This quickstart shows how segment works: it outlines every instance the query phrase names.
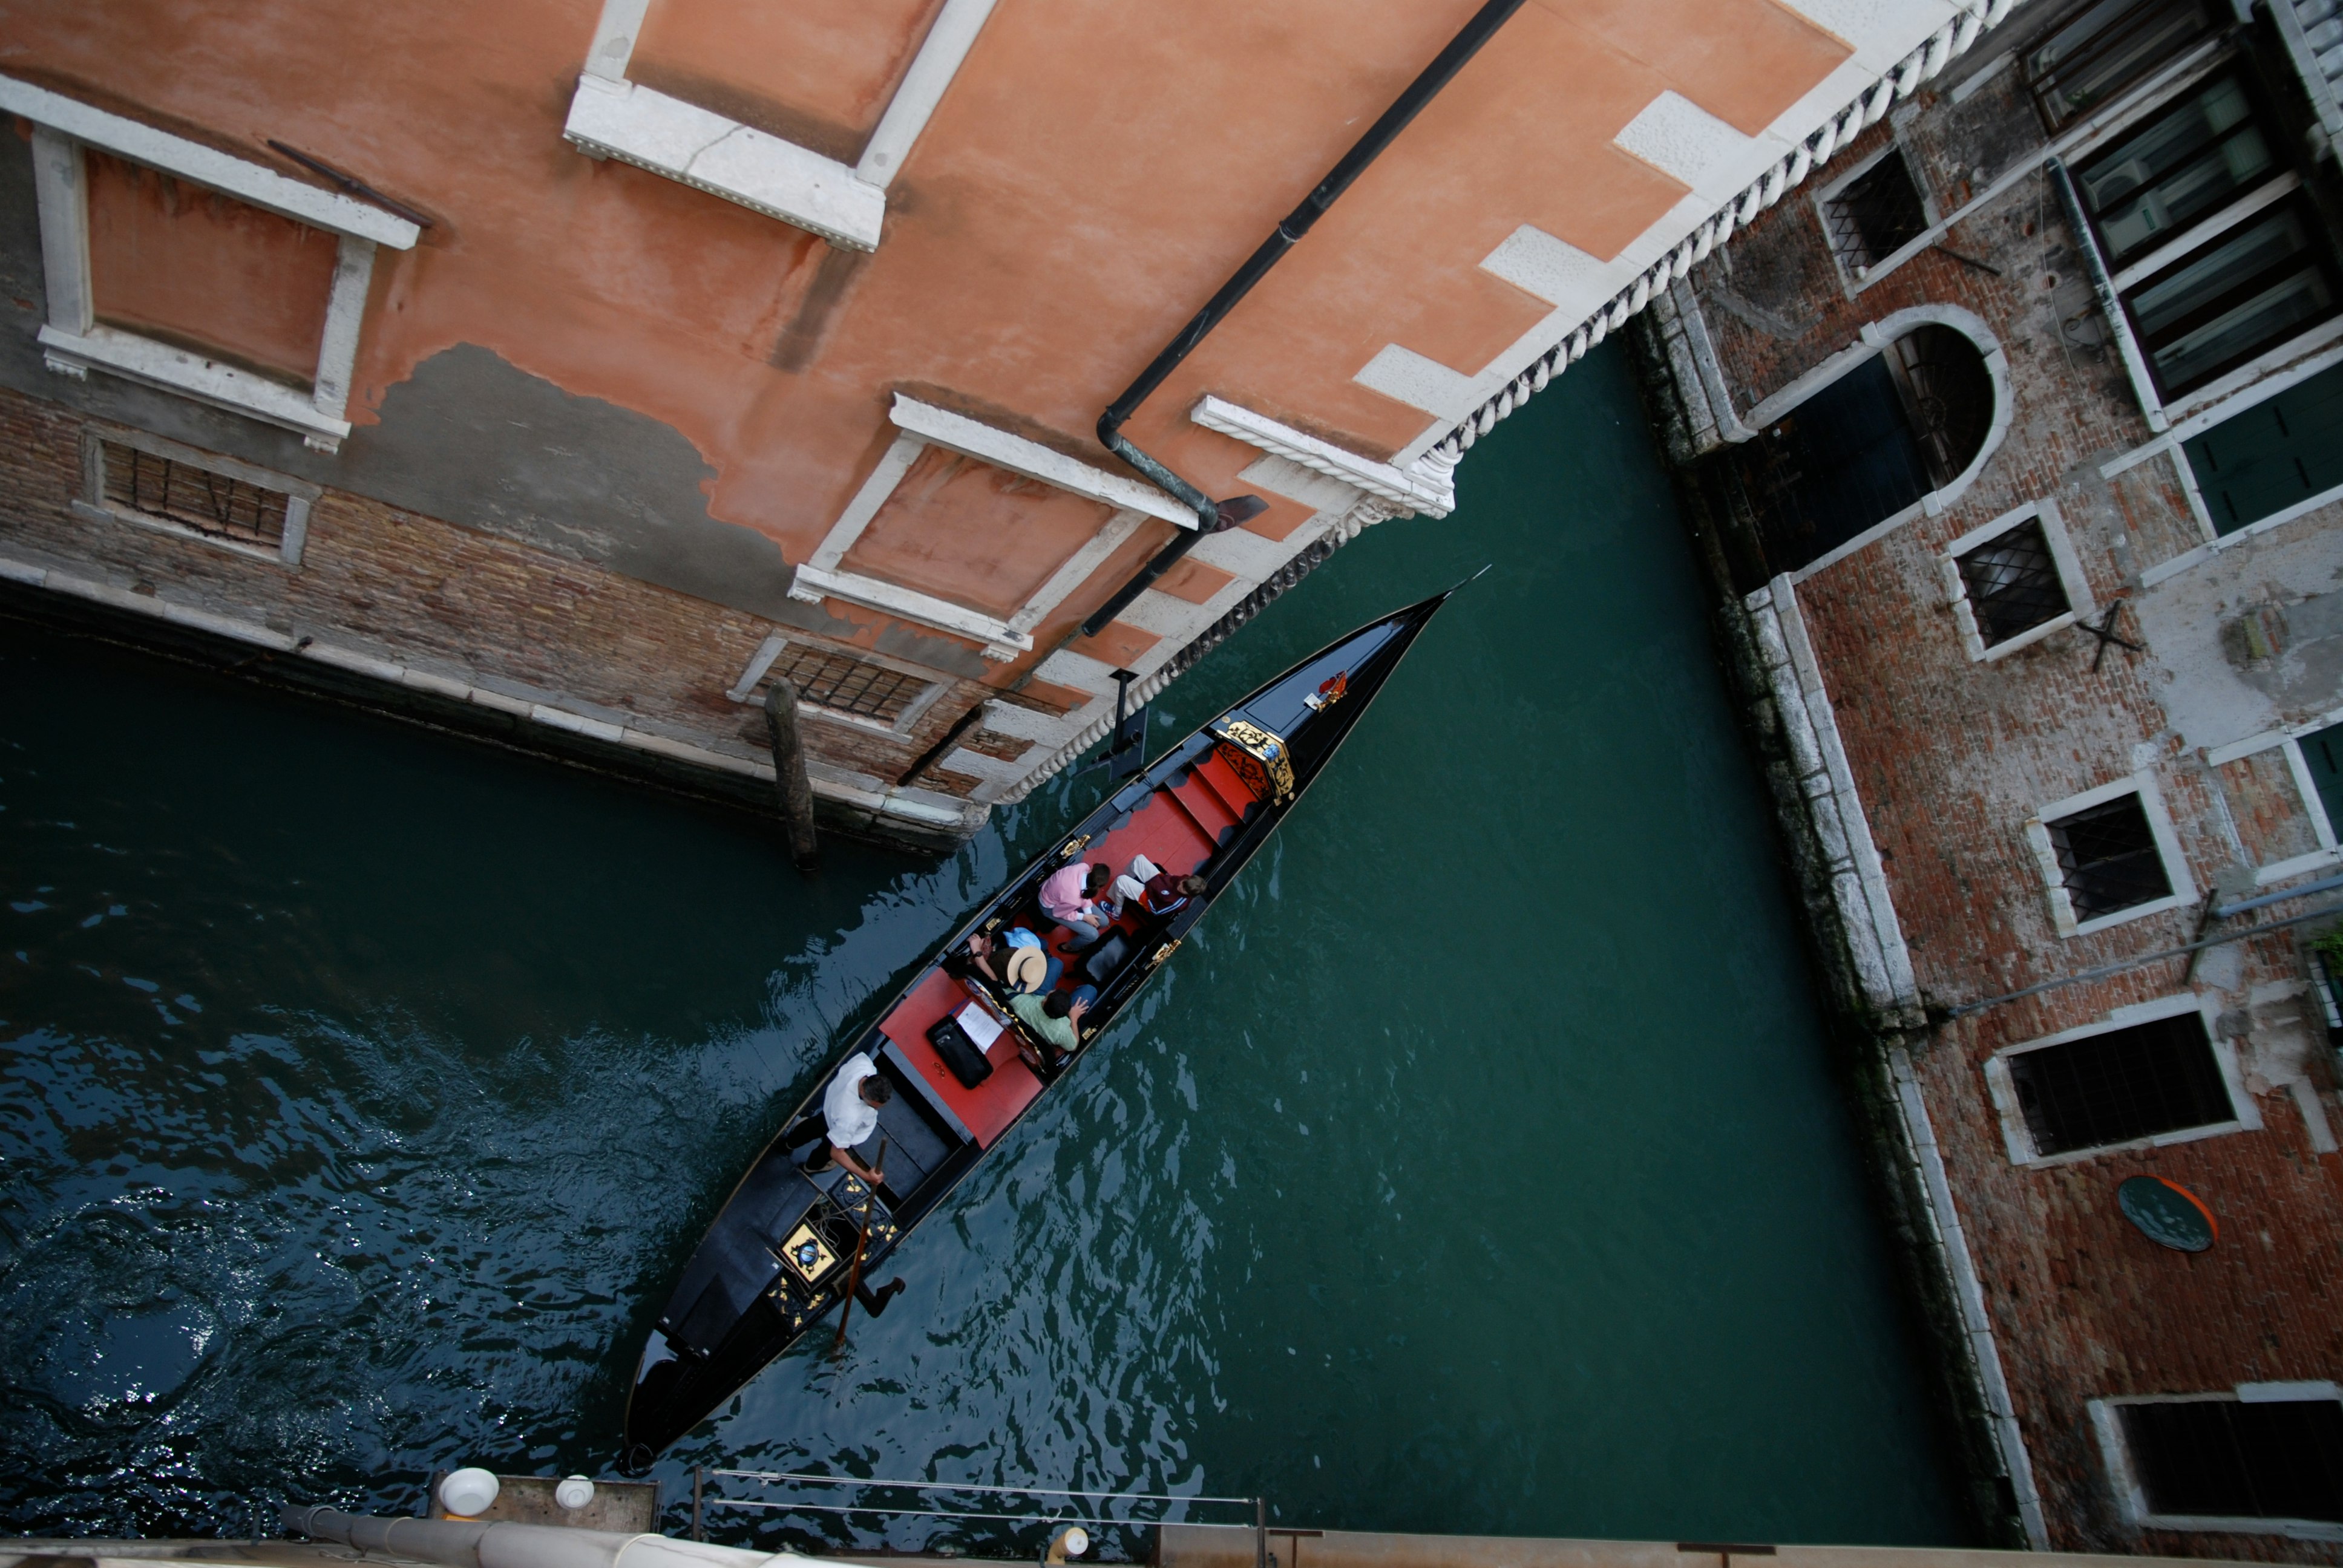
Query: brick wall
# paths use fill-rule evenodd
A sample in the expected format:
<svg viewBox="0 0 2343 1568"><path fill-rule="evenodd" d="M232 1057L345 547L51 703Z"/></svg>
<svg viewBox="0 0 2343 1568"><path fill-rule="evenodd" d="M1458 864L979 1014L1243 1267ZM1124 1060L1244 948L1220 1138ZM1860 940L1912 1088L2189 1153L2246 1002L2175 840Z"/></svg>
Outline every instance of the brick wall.
<svg viewBox="0 0 2343 1568"><path fill-rule="evenodd" d="M75 509L83 489L81 438L87 421L61 407L0 388L0 557L69 570L165 603L209 611L296 637L307 636L416 668L753 763L769 757L762 710L725 696L765 638L781 630L795 643L822 642L801 630L378 501L328 489L315 502L298 568L229 551L203 539ZM1002 695L968 680L936 675L947 686L908 732L897 735L809 712L800 727L821 794L829 772L876 790L892 787L978 700ZM988 757L1016 759L1033 744L977 725L960 742ZM980 780L930 766L918 777L918 789L940 799L967 797ZM1055 715L1085 697L1044 688L1011 698L1017 706Z"/></svg>
<svg viewBox="0 0 2343 1568"><path fill-rule="evenodd" d="M2168 811L2195 891L2254 892L2254 869L2317 848L2282 751L2213 766L2198 736L2206 717L2175 710L2172 693L2221 675L2223 625L2258 595L2296 599L2343 582L2343 507L2332 506L2162 581L2143 578L2206 543L2168 457L2101 472L2153 437L2102 322L2090 317L2077 245L2043 175L2026 174L1925 250L1857 291L1832 259L1812 196L1896 136L1941 212L1957 211L2025 151L2016 71L2004 71L1958 105L1924 91L1697 270L1659 310L1646 362L1665 384L1660 412L1708 527L1745 534L1712 480L1731 418L1703 388L1721 383L1738 416L1853 343L1865 325L1913 306L1958 306L1981 320L2007 359L2007 435L1966 492L1796 582L1794 594L1909 954L1916 994L1901 1012L1848 993L1877 1045L1907 1049L1985 1302L2054 1548L2285 1561L2343 1561L2343 1545L2273 1533L2143 1532L2122 1518L2087 1409L2093 1399L2227 1391L2242 1382L2343 1380L2343 1160L2332 1151L2336 1076L2295 928L1951 1019L1949 1009L2195 940L2195 902L2078 936L2060 936L2028 824L2043 806L2131 774L2149 776ZM2186 991L2211 999L2262 1126L2159 1147L2116 1150L2041 1166L2014 1163L1984 1070L1996 1051ZM2115 628L2142 648L2107 648L2077 627L1993 660L1973 658L1946 594L1946 544L2027 502L2055 500L2097 609L2127 601ZM2193 1256L2152 1244L2117 1209L2117 1184L2142 1172L2165 1176L2204 1197L2221 1225L2214 1249ZM2306 709L2273 699L2238 730L2299 721ZM1749 578L1745 539L1718 545L1716 569ZM1781 790L1787 813L1810 809L1797 790ZM2222 569L2219 591L2190 585Z"/></svg>

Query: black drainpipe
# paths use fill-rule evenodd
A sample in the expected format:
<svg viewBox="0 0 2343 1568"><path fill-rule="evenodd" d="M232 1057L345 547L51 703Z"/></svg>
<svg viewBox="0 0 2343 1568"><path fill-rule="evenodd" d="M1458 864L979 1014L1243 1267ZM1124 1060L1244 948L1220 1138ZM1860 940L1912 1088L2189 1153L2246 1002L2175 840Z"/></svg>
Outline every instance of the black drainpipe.
<svg viewBox="0 0 2343 1568"><path fill-rule="evenodd" d="M1266 503L1250 495L1218 504L1121 435L1121 427L1138 407L1282 257L1511 16L1523 0L1488 0L1468 23L1134 381L1100 417L1096 429L1102 445L1197 513L1198 528L1182 531L1082 624L1081 635L1094 637L1141 592L1186 554L1201 536L1225 530L1266 509Z"/></svg>

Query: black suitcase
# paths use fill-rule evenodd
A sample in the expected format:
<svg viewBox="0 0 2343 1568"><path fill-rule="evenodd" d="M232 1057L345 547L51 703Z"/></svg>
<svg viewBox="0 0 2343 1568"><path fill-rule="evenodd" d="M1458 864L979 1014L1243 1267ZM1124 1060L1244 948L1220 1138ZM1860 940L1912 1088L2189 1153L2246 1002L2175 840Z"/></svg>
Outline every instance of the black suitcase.
<svg viewBox="0 0 2343 1568"><path fill-rule="evenodd" d="M952 1013L947 1014L928 1029L926 1037L963 1087L973 1089L989 1078L993 1070L992 1065Z"/></svg>

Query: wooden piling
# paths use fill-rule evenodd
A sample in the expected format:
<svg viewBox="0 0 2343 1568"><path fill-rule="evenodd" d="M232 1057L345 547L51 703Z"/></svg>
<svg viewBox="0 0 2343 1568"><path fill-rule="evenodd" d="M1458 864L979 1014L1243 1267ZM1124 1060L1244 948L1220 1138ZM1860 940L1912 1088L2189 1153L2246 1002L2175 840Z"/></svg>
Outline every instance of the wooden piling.
<svg viewBox="0 0 2343 1568"><path fill-rule="evenodd" d="M812 798L798 719L796 689L788 679L776 677L767 688L764 707L776 775L775 785L782 819L788 832L793 860L800 870L811 870L819 861Z"/></svg>

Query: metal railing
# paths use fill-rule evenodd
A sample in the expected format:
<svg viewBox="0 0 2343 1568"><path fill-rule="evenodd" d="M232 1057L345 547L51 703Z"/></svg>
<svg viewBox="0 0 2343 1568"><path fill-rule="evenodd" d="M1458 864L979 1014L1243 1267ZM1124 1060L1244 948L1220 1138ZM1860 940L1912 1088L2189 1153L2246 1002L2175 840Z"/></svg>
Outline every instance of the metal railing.
<svg viewBox="0 0 2343 1568"><path fill-rule="evenodd" d="M1079 1525L1141 1530L1163 1523L1191 1522L1170 1517L1192 1506L1248 1509L1252 1516L1241 1523L1256 1535L1256 1568L1269 1568L1267 1504L1264 1497L1065 1489L947 1481L827 1475L806 1473L695 1468L692 1473L691 1539L704 1542L708 1512L716 1509L737 1509L767 1514L815 1513L847 1518L854 1515L1012 1524ZM965 1506L918 1506L859 1499L839 1503L712 1495L707 1483L720 1480L746 1481L767 1486L835 1487L910 1493L921 1503L943 1501L938 1493L980 1497L1063 1500L1054 1512L1004 1512ZM1163 1505L1155 1518L1109 1511L1128 1503Z"/></svg>

